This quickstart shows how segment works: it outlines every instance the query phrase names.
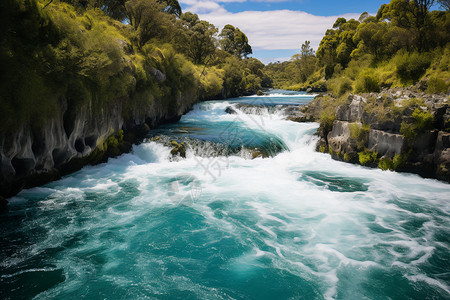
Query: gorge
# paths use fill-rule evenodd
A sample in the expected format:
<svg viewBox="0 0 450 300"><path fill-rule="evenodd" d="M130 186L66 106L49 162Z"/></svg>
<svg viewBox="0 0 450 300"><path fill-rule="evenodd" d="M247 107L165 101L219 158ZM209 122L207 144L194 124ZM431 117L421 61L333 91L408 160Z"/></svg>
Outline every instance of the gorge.
<svg viewBox="0 0 450 300"><path fill-rule="evenodd" d="M213 1L141 0L1 0L0 5L0 277L0 299L450 299L450 105L450 8L445 0L393 0L385 4L352 0L345 3L377 13L349 13L350 8L334 1ZM268 60L261 46L280 53L298 32L297 50L290 58ZM301 9L320 6L320 15L311 15ZM243 13L232 10L240 6L248 10ZM340 12L331 17L331 6Z"/></svg>
<svg viewBox="0 0 450 300"><path fill-rule="evenodd" d="M9 213L2 216L1 253L3 258L0 277L2 298L14 298L19 294L27 298L143 298L256 298L260 299L289 298L329 299L355 297L423 297L446 298L450 292L446 262L449 258L447 238L450 226L449 185L413 175L363 167L333 160L329 155L315 151L318 123L300 123L288 120L282 105L303 105L312 100L311 96L290 92L275 91L272 95L237 98L224 101L209 101L198 104L177 123L163 125L129 153L95 166L91 166L44 186L24 191L10 199ZM186 146L186 159L173 151L172 139Z"/></svg>

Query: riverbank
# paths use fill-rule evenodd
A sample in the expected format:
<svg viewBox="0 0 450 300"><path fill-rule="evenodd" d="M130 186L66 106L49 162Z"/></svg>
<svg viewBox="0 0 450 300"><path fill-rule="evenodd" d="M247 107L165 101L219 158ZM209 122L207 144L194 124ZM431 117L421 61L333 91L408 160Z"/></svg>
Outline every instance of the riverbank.
<svg viewBox="0 0 450 300"><path fill-rule="evenodd" d="M318 133L320 140L317 146L317 151L328 152L334 159L371 167L376 167L386 170L415 173L428 178L435 178L450 183L450 115L449 96L444 94L428 94L413 88L396 88L386 89L378 93L369 93L357 95L349 94L339 98L326 94L319 95L313 102L301 108L297 115L290 119L297 121L316 121L320 123Z"/></svg>
<svg viewBox="0 0 450 300"><path fill-rule="evenodd" d="M271 86L271 81L264 72L264 65L255 58L243 59L245 53L236 54L217 49L214 34L218 31L213 25L199 19L197 15L188 13L175 17L172 13L146 3L145 12L153 12L139 17L145 26L122 23L126 15L130 21L143 10L135 11L135 6L123 7L121 15L109 15L108 3L100 8L75 2L73 6L68 3L58 1L45 4L40 1L5 0L0 5L1 19L6 20L0 48L0 113L2 120L0 127L0 196L7 199L23 189L41 185L77 170L88 164L95 164L129 151L132 144L138 141L152 128L164 123L176 121L198 101L239 96L250 92L255 93L262 88ZM191 43L202 44L194 53L190 52ZM202 42L187 37L193 35L197 37L200 29ZM157 16L158 22L150 22L149 15ZM181 37L175 41L174 36Z"/></svg>

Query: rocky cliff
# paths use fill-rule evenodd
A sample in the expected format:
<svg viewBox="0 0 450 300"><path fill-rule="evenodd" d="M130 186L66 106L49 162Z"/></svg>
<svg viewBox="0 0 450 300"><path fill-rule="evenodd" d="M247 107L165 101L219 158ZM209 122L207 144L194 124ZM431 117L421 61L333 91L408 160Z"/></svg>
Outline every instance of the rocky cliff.
<svg viewBox="0 0 450 300"><path fill-rule="evenodd" d="M361 95L350 95L345 99L335 99L327 95L319 97L309 105L294 119L300 121L320 121L321 125L318 133L321 138L317 146L318 151L330 153L334 159L384 169L415 173L425 177L429 177L450 182L450 108L448 95L430 95L408 89L394 89L381 92ZM327 110L335 110L327 115Z"/></svg>
<svg viewBox="0 0 450 300"><path fill-rule="evenodd" d="M147 133L149 129L163 123L178 120L192 105L196 100L197 95L193 92L186 91L184 95L180 94L170 106L162 104L165 101L153 101L145 106L130 108L125 101L118 99L99 109L94 108L91 102L72 110L68 108L68 101L64 98L60 98L57 114L40 126L25 125L12 132L0 136L0 197L10 197L22 189L40 185L52 180L58 179L62 175L75 171L88 164L93 164L105 161L109 157L118 155L131 149L131 145Z"/></svg>

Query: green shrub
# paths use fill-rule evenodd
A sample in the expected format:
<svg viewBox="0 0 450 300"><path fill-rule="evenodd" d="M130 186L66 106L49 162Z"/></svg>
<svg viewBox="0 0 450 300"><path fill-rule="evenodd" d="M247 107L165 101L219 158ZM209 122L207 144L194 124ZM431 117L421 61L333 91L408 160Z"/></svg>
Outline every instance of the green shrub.
<svg viewBox="0 0 450 300"><path fill-rule="evenodd" d="M334 119L335 121L335 116L324 113L322 113L320 120L320 130L326 133L330 132L332 130Z"/></svg>
<svg viewBox="0 0 450 300"><path fill-rule="evenodd" d="M408 142L414 139L417 135L414 124L406 123L404 120L401 124L400 132Z"/></svg>
<svg viewBox="0 0 450 300"><path fill-rule="evenodd" d="M424 74L431 63L431 59L429 55L416 52L410 54L404 51L399 51L396 57L396 61L397 73L401 80L403 84L409 84L417 82Z"/></svg>
<svg viewBox="0 0 450 300"><path fill-rule="evenodd" d="M405 164L408 159L409 155L409 152L407 153L396 154L393 159L393 170L397 170L397 169Z"/></svg>
<svg viewBox="0 0 450 300"><path fill-rule="evenodd" d="M370 74L365 74L363 75L357 79L356 86L356 92L358 93L379 92L380 90L380 86L378 78L374 75Z"/></svg>
<svg viewBox="0 0 450 300"><path fill-rule="evenodd" d="M351 154L345 153L344 153L343 157L344 161L349 162L353 159L354 155L355 154L349 153Z"/></svg>
<svg viewBox="0 0 450 300"><path fill-rule="evenodd" d="M444 79L438 78L432 77L434 78L430 78L427 83L428 86L426 92L431 94L436 93L446 93L449 87L449 84L446 83Z"/></svg>
<svg viewBox="0 0 450 300"><path fill-rule="evenodd" d="M362 150L364 151L358 152L359 160L360 164L364 166L366 165L375 163L377 160L378 153L376 152L371 151L367 149Z"/></svg>
<svg viewBox="0 0 450 300"><path fill-rule="evenodd" d="M400 133L404 136L406 140L410 141L417 137L417 135L427 130L432 128L434 119L433 115L428 111L422 111L417 107L413 112L411 116L413 120L412 124L404 121L401 124Z"/></svg>
<svg viewBox="0 0 450 300"><path fill-rule="evenodd" d="M392 159L385 157L379 161L378 167L382 170L394 170L394 164L392 160Z"/></svg>
<svg viewBox="0 0 450 300"><path fill-rule="evenodd" d="M370 127L371 126L366 124L361 126L357 123L351 123L350 125L349 123L350 134L350 138L355 140L357 144L357 149L360 150L364 149L367 143L369 135Z"/></svg>
<svg viewBox="0 0 450 300"><path fill-rule="evenodd" d="M414 123L416 127L417 130L422 131L429 129L431 129L433 124L434 118L430 111L422 111L417 108L416 108L412 114L412 118L414 119Z"/></svg>
<svg viewBox="0 0 450 300"><path fill-rule="evenodd" d="M352 86L352 82L351 80L347 78L343 78L339 83L338 94L339 96L343 95L348 92L352 91L353 87Z"/></svg>

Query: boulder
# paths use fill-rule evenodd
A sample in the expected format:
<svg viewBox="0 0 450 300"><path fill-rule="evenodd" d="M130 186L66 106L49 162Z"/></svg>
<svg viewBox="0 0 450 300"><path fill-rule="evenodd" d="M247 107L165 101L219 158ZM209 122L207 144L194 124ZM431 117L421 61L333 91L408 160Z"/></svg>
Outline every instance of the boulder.
<svg viewBox="0 0 450 300"><path fill-rule="evenodd" d="M363 105L366 101L363 97L355 95L349 95L348 101L349 105L345 106L346 105L337 107L336 115L336 119L338 120L352 122L361 122L361 121L363 114Z"/></svg>
<svg viewBox="0 0 450 300"><path fill-rule="evenodd" d="M227 106L229 107L226 107L225 112L228 114L237 114L237 113L231 106Z"/></svg>
<svg viewBox="0 0 450 300"><path fill-rule="evenodd" d="M158 82L164 82L166 79L166 75L159 70L157 69L152 69L154 70L150 70L150 72Z"/></svg>
<svg viewBox="0 0 450 300"><path fill-rule="evenodd" d="M185 144L183 143L179 143L175 141L172 141L171 144L173 147L173 148L170 153L171 153L172 157L175 157L179 155L181 157L186 158L186 151Z"/></svg>

